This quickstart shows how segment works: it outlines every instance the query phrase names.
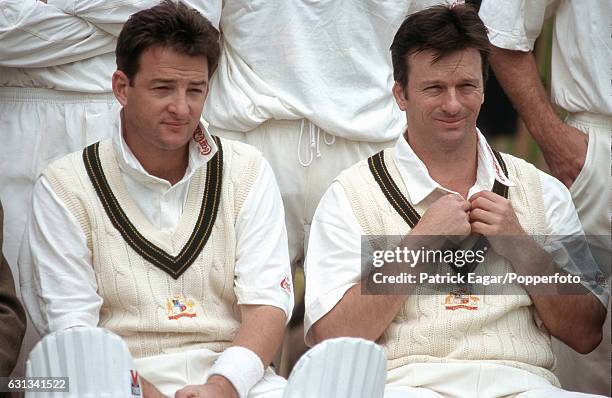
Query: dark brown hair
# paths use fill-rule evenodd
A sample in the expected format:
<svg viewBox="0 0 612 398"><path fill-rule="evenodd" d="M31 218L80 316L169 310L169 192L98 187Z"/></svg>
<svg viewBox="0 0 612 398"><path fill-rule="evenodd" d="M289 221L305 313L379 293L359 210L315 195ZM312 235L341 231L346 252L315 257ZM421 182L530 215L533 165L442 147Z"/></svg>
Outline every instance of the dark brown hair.
<svg viewBox="0 0 612 398"><path fill-rule="evenodd" d="M219 40L219 33L207 19L196 10L188 7L180 1L176 3L170 0L165 0L151 8L140 11L130 16L119 35L116 50L116 57L117 69L123 71L131 82L138 71L140 56L144 51L154 48L169 48L181 54L192 56L205 56L207 59L209 78L215 70L220 55Z"/></svg>
<svg viewBox="0 0 612 398"><path fill-rule="evenodd" d="M390 47L392 58L394 80L400 83L404 88L407 84L409 71L408 56L415 53L428 50L433 51L435 55L434 62L447 55L458 50L475 49L479 51L481 59L483 82L487 81L488 71L490 46L485 25L480 19L475 9L468 5L458 5L450 6L441 5L431 7L410 15L404 21L399 28Z"/></svg>

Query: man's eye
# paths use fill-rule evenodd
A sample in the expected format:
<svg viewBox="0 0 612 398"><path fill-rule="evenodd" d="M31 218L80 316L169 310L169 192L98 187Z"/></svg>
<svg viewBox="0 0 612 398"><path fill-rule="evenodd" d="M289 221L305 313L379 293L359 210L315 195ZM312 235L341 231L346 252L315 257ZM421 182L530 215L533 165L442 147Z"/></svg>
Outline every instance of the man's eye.
<svg viewBox="0 0 612 398"><path fill-rule="evenodd" d="M204 91L201 89L194 88L189 90L191 92L197 93L201 93Z"/></svg>
<svg viewBox="0 0 612 398"><path fill-rule="evenodd" d="M167 90L170 88L166 86L157 86L159 87L154 87L154 90L158 90L160 91Z"/></svg>

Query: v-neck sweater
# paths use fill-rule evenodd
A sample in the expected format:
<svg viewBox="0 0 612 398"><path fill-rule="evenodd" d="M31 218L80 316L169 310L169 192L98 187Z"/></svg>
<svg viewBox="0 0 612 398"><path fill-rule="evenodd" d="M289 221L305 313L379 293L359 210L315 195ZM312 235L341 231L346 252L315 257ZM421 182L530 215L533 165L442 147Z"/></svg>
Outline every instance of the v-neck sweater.
<svg viewBox="0 0 612 398"><path fill-rule="evenodd" d="M205 347L219 353L230 345L240 326L240 317L234 290L235 238L235 220L258 174L261 156L257 151L243 144L223 140L223 171L218 211L214 220L204 220L212 228L209 238L193 262L177 276L148 261L131 246L113 223L101 200L87 171L82 153L74 153L52 164L44 173L54 190L78 222L86 237L92 257L99 295L103 298L99 326L109 329L122 337L136 358ZM176 256L192 236L205 195L212 195L206 188L207 167L200 167L191 180L181 220L172 234L162 232L153 227L130 197L122 179L111 141L106 140L99 143L99 159L106 180L116 200L115 205L121 208L133 226L146 240L145 246L153 246L171 256Z"/></svg>
<svg viewBox="0 0 612 398"><path fill-rule="evenodd" d="M523 369L545 378L555 385L560 385L552 372L554 361L550 345L550 335L538 327L535 320L535 310L529 296L522 286L515 283L499 288L505 290L479 295L475 310L448 310L447 301L452 291L443 289L447 285L436 285L432 288L441 290L431 292L432 286L417 286L378 341L385 349L388 360L388 369L393 369L409 363L485 360ZM342 172L337 179L345 190L355 216L374 249L388 249L393 248L394 240L405 236L411 229L382 191L368 164L367 159ZM507 154L501 154L507 167L509 179L518 185L508 191L508 197L524 230L531 235L543 234L546 228L540 180L537 169L526 162ZM484 262L473 271L480 275L497 275L513 272L512 264L494 252L489 252ZM384 163L389 175L406 199L410 200L406 186L395 163L394 148L384 150ZM436 264L428 272L442 275L451 269L445 264ZM410 209L421 216L427 209L421 202Z"/></svg>

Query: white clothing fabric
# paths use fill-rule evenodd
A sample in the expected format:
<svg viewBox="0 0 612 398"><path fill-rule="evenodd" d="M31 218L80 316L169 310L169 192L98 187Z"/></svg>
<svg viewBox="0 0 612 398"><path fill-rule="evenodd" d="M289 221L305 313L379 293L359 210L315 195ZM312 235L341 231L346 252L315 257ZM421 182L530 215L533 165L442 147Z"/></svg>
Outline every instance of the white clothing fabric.
<svg viewBox="0 0 612 398"><path fill-rule="evenodd" d="M37 0L3 0L0 10L0 40L3 44L0 48L0 87L21 87L40 88L87 93L111 93L111 77L116 67L114 52L116 45L116 40L123 25L131 14L160 3L156 0L88 0L84 1L68 0L49 0L47 5ZM208 18L214 26L218 27L221 8L221 0L216 1L186 1L188 5L195 8Z"/></svg>
<svg viewBox="0 0 612 398"><path fill-rule="evenodd" d="M203 116L214 126L228 130L246 132L271 119L308 120L320 128L336 136L359 141L382 142L397 138L405 130L405 120L391 94L393 81L389 48L397 29L406 15L430 5L452 1L430 0L396 0L386 1L354 0L307 2L279 0L237 0L224 2L220 24L223 35L223 47L218 69L211 82L211 88Z"/></svg>
<svg viewBox="0 0 612 398"><path fill-rule="evenodd" d="M307 345L313 343L307 331L340 301L345 293L361 279L361 237L364 233L352 210L348 197L340 184L336 180L325 193L314 215L305 270L306 274L305 317L305 333ZM582 228L567 189L557 180L543 172L539 172L542 188L547 234L565 236L582 235ZM445 194L456 193L441 186L429 176L426 166L416 155L405 139L399 139L396 144L396 156L394 160L398 166L412 202L416 205L422 203L431 203ZM505 178L483 135L478 132L478 163L476 181L468 193L468 197L482 190L491 190L495 180L507 186L515 184ZM608 297L605 292L600 300L607 305Z"/></svg>
<svg viewBox="0 0 612 398"><path fill-rule="evenodd" d="M374 142L353 141L338 137L333 137L327 132L317 128L309 122L303 120L270 120L263 123L253 130L245 133L226 130L210 126L210 131L219 136L244 142L259 149L274 171L282 195L285 210L291 265L301 262L306 251L312 217L321 197L331 182L344 168L381 150L394 144L394 140L380 143ZM309 167L303 167L296 159L295 147L299 150L307 160L308 154L312 150L312 160ZM300 133L316 129L312 134Z"/></svg>
<svg viewBox="0 0 612 398"><path fill-rule="evenodd" d="M0 196L5 209L5 240L3 249L8 261L12 265L14 277L18 279L17 259L23 233L31 207L31 194L35 182L46 165L57 158L100 140L109 134L108 126L112 125L113 115L118 109L119 105L113 95L108 93L88 94L73 92L62 92L55 90L0 87L0 128L2 140L0 147Z"/></svg>
<svg viewBox="0 0 612 398"><path fill-rule="evenodd" d="M582 223L587 234L597 236L604 240L601 245L608 248L607 257L601 261L606 263L609 271L610 263L610 212L612 199L610 182L611 158L612 115L608 116L582 112L584 113L569 114L565 122L588 135L588 144L585 162L583 167L573 184L569 189ZM608 217L603 216L608 213Z"/></svg>
<svg viewBox="0 0 612 398"><path fill-rule="evenodd" d="M570 113L587 112L612 116L612 97L610 93L610 65L612 65L612 28L609 23L612 18L612 5L609 0L591 0L587 8L583 2L571 0L510 0L501 2L494 0L483 0L479 14L489 30L489 39L493 45L510 50L531 51L540 32L545 18L554 13L555 17L553 34L551 70L552 101Z"/></svg>
<svg viewBox="0 0 612 398"><path fill-rule="evenodd" d="M22 296L31 318L37 329L43 333L76 326L97 326L102 299L97 293L97 285L92 266L91 253L87 245L86 238L77 221L43 176L35 185L33 197L32 215L26 230L19 261ZM236 220L236 244L235 291L239 304L254 304L275 306L283 310L289 320L293 306L293 296L286 291L291 289L290 273L282 203L272 171L266 161L262 159L260 171ZM125 184L133 199L152 225L171 230L176 226L185 202L189 182L195 170L203 165L216 152L216 145L208 156L201 155L197 145L194 140L189 147L189 166L183 179L174 186L147 173L138 162L121 137L120 121L117 117L113 126L113 141ZM202 125L208 143L214 144L203 123ZM70 321L57 325L53 320L62 318ZM37 304L40 299L45 299L44 310ZM288 280L284 288L281 284L282 280ZM267 239L274 235L279 239Z"/></svg>
<svg viewBox="0 0 612 398"><path fill-rule="evenodd" d="M136 366L140 375L152 383L165 395L173 397L176 391L188 385L205 383L209 376L211 368L220 354L206 349L199 349L180 353L176 353L135 359ZM265 371L263 378L250 389L248 398L281 398L286 384L286 380L275 374L272 368L268 367Z"/></svg>
<svg viewBox="0 0 612 398"><path fill-rule="evenodd" d="M524 398L589 398L600 397L594 395L565 391L551 384L548 380L524 370L498 364L485 362L473 363L414 363L389 371L387 375L387 383L384 398L398 398L406 396L424 398L499 398L503 397Z"/></svg>

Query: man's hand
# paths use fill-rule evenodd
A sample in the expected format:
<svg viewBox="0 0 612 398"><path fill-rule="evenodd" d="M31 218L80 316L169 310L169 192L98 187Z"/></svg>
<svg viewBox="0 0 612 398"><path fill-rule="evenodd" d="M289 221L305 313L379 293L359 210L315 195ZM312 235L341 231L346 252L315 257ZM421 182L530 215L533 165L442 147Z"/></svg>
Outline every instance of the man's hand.
<svg viewBox="0 0 612 398"><path fill-rule="evenodd" d="M551 174L561 181L568 188L573 184L584 165L586 159L588 142L588 136L577 129L564 123L560 123L556 129L556 134L549 134L554 137L555 145L545 145L541 146L543 156L551 172Z"/></svg>
<svg viewBox="0 0 612 398"><path fill-rule="evenodd" d="M519 222L515 212L509 200L492 192L486 191L481 191L472 196L469 200L471 204L471 209L469 215L472 233L479 234L486 236L496 252L506 258L512 261L513 255L517 249L517 241L515 238L525 239L526 234Z"/></svg>
<svg viewBox="0 0 612 398"><path fill-rule="evenodd" d="M423 215L418 223L412 231L410 235L436 235L440 236L444 235L453 236L451 235L466 236L470 234L471 228L468 215L470 207L470 203L457 194L448 194L435 201Z"/></svg>
<svg viewBox="0 0 612 398"><path fill-rule="evenodd" d="M200 385L193 385L187 386L182 389L177 391L174 398L238 398L237 392L233 386L225 377L218 375L213 375L208 380L206 384Z"/></svg>
<svg viewBox="0 0 612 398"><path fill-rule="evenodd" d="M167 398L167 396L163 394L152 384L148 381L142 377L140 377L140 384L142 391L143 398Z"/></svg>
<svg viewBox="0 0 612 398"><path fill-rule="evenodd" d="M492 192L486 191L482 191L475 194L469 199L471 206L469 216L472 232L481 234L487 236L504 235L509 236L524 235L525 233L520 224L513 208L509 200Z"/></svg>

